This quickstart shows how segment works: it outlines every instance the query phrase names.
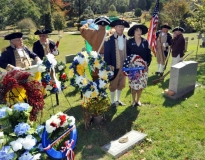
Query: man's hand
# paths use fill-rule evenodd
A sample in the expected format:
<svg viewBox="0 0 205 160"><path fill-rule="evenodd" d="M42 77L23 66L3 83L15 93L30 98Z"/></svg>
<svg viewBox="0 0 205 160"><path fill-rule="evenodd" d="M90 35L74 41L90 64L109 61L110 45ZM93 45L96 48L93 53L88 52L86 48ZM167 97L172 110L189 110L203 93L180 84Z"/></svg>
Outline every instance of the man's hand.
<svg viewBox="0 0 205 160"><path fill-rule="evenodd" d="M166 43L163 43L163 47L166 47Z"/></svg>
<svg viewBox="0 0 205 160"><path fill-rule="evenodd" d="M44 62L42 60L38 60L36 64L38 65L38 66L42 64Z"/></svg>

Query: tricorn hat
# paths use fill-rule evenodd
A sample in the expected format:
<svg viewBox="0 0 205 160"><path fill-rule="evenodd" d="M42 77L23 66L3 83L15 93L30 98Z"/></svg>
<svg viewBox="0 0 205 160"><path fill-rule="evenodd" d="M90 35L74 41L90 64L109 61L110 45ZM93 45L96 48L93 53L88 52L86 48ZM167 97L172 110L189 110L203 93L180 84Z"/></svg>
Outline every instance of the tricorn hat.
<svg viewBox="0 0 205 160"><path fill-rule="evenodd" d="M97 20L96 18L94 22L96 25L100 25L104 26L109 25L111 21L110 21L108 17L104 16L102 16L98 17Z"/></svg>
<svg viewBox="0 0 205 160"><path fill-rule="evenodd" d="M117 25L122 25L126 28L129 28L130 26L128 22L124 20L118 19L113 21L112 21L109 26L111 27L115 27Z"/></svg>
<svg viewBox="0 0 205 160"><path fill-rule="evenodd" d="M38 30L33 34L35 35L46 34L51 33L51 31L47 29L40 29L42 30Z"/></svg>
<svg viewBox="0 0 205 160"><path fill-rule="evenodd" d="M171 29L171 27L167 24L163 24L160 28L162 29L163 28Z"/></svg>
<svg viewBox="0 0 205 160"><path fill-rule="evenodd" d="M172 32L177 31L185 32L185 30L181 27L177 26L179 27L175 27L172 31Z"/></svg>
<svg viewBox="0 0 205 160"><path fill-rule="evenodd" d="M147 33L148 31L148 29L145 25L141 24L136 24L132 26L128 31L128 36L132 37L133 35L134 37L134 33L137 28L140 28L142 31L142 35Z"/></svg>
<svg viewBox="0 0 205 160"><path fill-rule="evenodd" d="M23 34L24 33L19 32L16 32L9 34L4 37L4 40L11 40L17 38L22 38Z"/></svg>

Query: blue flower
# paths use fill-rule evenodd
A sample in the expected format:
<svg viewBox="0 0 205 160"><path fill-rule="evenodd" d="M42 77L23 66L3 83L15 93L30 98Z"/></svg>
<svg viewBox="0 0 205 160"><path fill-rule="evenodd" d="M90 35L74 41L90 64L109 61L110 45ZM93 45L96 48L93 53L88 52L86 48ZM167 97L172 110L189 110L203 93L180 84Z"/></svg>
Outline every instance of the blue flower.
<svg viewBox="0 0 205 160"><path fill-rule="evenodd" d="M33 158L32 154L31 154L27 151L25 152L21 155L21 158L20 156L18 160L32 160Z"/></svg>
<svg viewBox="0 0 205 160"><path fill-rule="evenodd" d="M0 160L10 160L14 158L14 153L11 149L10 151L10 146L3 146L1 150L0 151Z"/></svg>
<svg viewBox="0 0 205 160"><path fill-rule="evenodd" d="M42 137L42 133L44 128L44 125L39 125L36 130L36 131L39 135L39 137Z"/></svg>
<svg viewBox="0 0 205 160"><path fill-rule="evenodd" d="M0 109L0 119L6 117L7 115L7 111L11 111L13 110L7 107L3 107L1 108Z"/></svg>
<svg viewBox="0 0 205 160"><path fill-rule="evenodd" d="M19 111L19 112L22 111L27 111L29 108L30 107L28 103L19 103L14 105L14 110Z"/></svg>
<svg viewBox="0 0 205 160"><path fill-rule="evenodd" d="M15 126L14 133L18 136L25 134L29 131L30 127L31 126L26 123L22 122L23 123L19 123L19 124Z"/></svg>
<svg viewBox="0 0 205 160"><path fill-rule="evenodd" d="M52 64L47 60L46 60L45 64L46 68L50 69Z"/></svg>

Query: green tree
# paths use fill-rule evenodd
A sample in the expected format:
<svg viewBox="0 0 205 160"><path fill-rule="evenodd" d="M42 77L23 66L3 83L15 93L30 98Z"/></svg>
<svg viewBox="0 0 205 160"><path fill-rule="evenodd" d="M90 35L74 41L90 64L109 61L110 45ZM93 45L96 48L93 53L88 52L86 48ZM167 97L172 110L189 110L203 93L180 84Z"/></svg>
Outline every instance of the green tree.
<svg viewBox="0 0 205 160"><path fill-rule="evenodd" d="M63 15L58 12L54 12L56 13L53 13L53 20L54 28L59 31L64 29L65 25L65 20Z"/></svg>
<svg viewBox="0 0 205 160"><path fill-rule="evenodd" d="M146 4L147 6L146 0L139 0L137 6L139 8L142 10L146 10Z"/></svg>
<svg viewBox="0 0 205 160"><path fill-rule="evenodd" d="M129 3L129 10L133 10L133 9L137 8L137 6L138 0L130 0Z"/></svg>
<svg viewBox="0 0 205 160"><path fill-rule="evenodd" d="M17 27L22 30L24 29L28 29L30 34L31 29L32 30L36 30L37 28L35 22L30 18L26 18L22 20L17 23Z"/></svg>
<svg viewBox="0 0 205 160"><path fill-rule="evenodd" d="M118 12L122 13L123 15L126 11L126 6L120 6L118 10Z"/></svg>
<svg viewBox="0 0 205 160"><path fill-rule="evenodd" d="M41 16L40 11L38 7L33 1L23 0L10 0L9 3L9 7L7 17L8 21L10 25L17 24L17 22L25 18L31 18L35 23L39 23L40 17Z"/></svg>
<svg viewBox="0 0 205 160"><path fill-rule="evenodd" d="M117 16L117 14L116 7L113 5L112 5L109 7L108 16L113 17Z"/></svg>
<svg viewBox="0 0 205 160"><path fill-rule="evenodd" d="M116 11L116 7L113 5L112 5L109 7L109 11L113 11L111 12Z"/></svg>
<svg viewBox="0 0 205 160"><path fill-rule="evenodd" d="M5 29L7 22L7 17L6 19L8 8L9 10L8 3L8 2L4 0L0 0L0 27L1 31L3 29Z"/></svg>
<svg viewBox="0 0 205 160"><path fill-rule="evenodd" d="M44 17L45 19L44 24L45 28L51 31L55 30L54 29L53 22L52 18L51 13L49 13L49 12L45 14Z"/></svg>
<svg viewBox="0 0 205 160"><path fill-rule="evenodd" d="M93 11L92 11L90 6L88 6L84 11L80 18L80 21L90 19L94 19L94 15Z"/></svg>
<svg viewBox="0 0 205 160"><path fill-rule="evenodd" d="M140 17L142 14L142 12L140 8L136 8L135 11L135 15L136 17Z"/></svg>

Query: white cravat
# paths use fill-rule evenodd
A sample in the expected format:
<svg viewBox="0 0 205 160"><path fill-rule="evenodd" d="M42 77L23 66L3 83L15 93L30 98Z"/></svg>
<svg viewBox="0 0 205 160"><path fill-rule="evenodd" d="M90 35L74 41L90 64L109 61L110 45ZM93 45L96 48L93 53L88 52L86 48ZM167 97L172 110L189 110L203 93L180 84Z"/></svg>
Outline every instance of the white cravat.
<svg viewBox="0 0 205 160"><path fill-rule="evenodd" d="M23 52L23 49L21 48L17 49L16 49L20 57L23 58L25 56Z"/></svg>
<svg viewBox="0 0 205 160"><path fill-rule="evenodd" d="M121 36L118 35L118 40L117 38L118 42L118 46L119 50L123 50L124 48L124 40L123 35Z"/></svg>
<svg viewBox="0 0 205 160"><path fill-rule="evenodd" d="M166 33L162 32L162 36L166 35L164 34Z"/></svg>

